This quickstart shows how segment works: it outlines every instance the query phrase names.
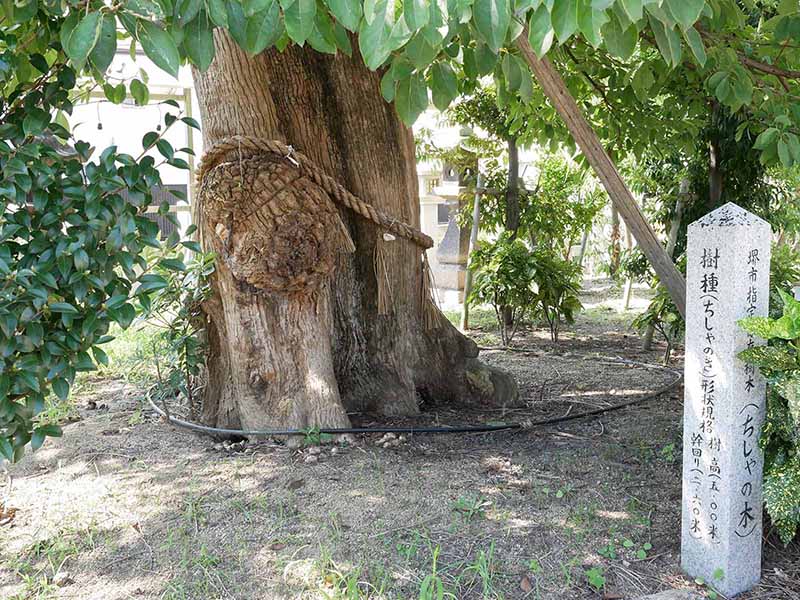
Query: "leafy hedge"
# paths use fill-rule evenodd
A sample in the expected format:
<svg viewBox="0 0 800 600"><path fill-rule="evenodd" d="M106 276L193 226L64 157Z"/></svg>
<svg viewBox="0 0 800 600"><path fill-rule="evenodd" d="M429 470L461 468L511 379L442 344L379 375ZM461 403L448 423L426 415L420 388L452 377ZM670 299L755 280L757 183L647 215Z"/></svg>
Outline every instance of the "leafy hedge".
<svg viewBox="0 0 800 600"><path fill-rule="evenodd" d="M740 324L744 330L767 340L769 345L744 350L740 355L743 360L758 367L768 382L767 412L760 445L764 452L764 499L767 510L783 541L788 544L795 536L800 526L800 302L785 292L779 292L784 304L783 313L779 318L755 317L743 319Z"/></svg>
<svg viewBox="0 0 800 600"><path fill-rule="evenodd" d="M514 239L507 233L503 233L495 242L483 244L472 253L470 268L475 271L473 288L467 301L472 304L483 303L492 305L495 311L503 345L508 345L512 340L521 321L528 315L548 322L552 342L557 342L562 320L572 324L575 315L582 307L579 296L582 274L581 267L570 260L561 258L555 251L545 248L538 248L532 252L520 239ZM507 324L504 311L510 308L512 319Z"/></svg>
<svg viewBox="0 0 800 600"><path fill-rule="evenodd" d="M28 442L36 450L47 436L61 435L59 427L39 421L48 394L65 400L77 374L109 361L101 346L112 339L108 333L111 322L127 328L140 310L150 307L150 295L168 285L163 275L151 271L155 265L176 271L184 268L181 262L162 254L178 245L177 235L161 243L157 224L145 216L155 186L162 185L158 169L164 162L181 169L189 166L162 136L181 118L168 112L162 133L148 132L143 137L143 152L138 158L119 152L113 145L95 157L89 143L71 139L70 133L56 121L57 114L72 111L71 95L76 89L76 71L60 61L57 43L27 56L8 50L0 57L12 66L25 59L28 71L0 73L7 90L0 127L0 360L0 456L12 461L21 457ZM146 247L160 249L153 264L142 258ZM156 148L160 161L145 153ZM199 250L193 242L182 242L186 248ZM194 120L184 117L183 122L196 128ZM167 215L168 205L164 202L159 213ZM2 34L7 49L10 34Z"/></svg>

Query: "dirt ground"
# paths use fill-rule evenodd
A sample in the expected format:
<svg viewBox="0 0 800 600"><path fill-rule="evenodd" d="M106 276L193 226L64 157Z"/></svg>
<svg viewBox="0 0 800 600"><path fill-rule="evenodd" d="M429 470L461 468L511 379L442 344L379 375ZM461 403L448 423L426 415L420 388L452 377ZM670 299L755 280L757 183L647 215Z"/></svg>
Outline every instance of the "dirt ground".
<svg viewBox="0 0 800 600"><path fill-rule="evenodd" d="M682 387L623 410L549 426L490 434L417 436L378 443L380 435L359 436L351 444L311 444L298 449L267 441L231 445L168 426L142 404L142 387L119 379L95 379L76 400L77 420L64 427L64 435L8 469L10 478L2 500L17 513L0 521L0 598L165 599L435 598L628 599L670 588L691 588L706 596L705 588L684 578L679 570ZM663 345L646 354L637 336L626 327L635 312L618 313L618 291L598 284L584 296L587 309L554 347L542 329L522 332L515 345L526 352L484 351L484 360L514 372L527 407L507 412L426 405L420 418L379 424L447 425L496 422L531 422L618 404L668 385L676 373L626 362L659 363ZM800 545L784 548L770 532L764 542L763 583L745 599L800 599ZM482 346L497 345L484 317L473 334ZM355 425L378 424L370 415L352 415ZM669 366L681 371L680 351Z"/></svg>

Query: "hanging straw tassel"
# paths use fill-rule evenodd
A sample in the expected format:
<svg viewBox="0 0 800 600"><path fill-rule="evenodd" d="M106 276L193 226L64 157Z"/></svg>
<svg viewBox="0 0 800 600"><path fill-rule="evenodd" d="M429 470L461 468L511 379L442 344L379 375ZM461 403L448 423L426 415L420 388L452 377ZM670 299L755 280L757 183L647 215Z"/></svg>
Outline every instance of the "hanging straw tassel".
<svg viewBox="0 0 800 600"><path fill-rule="evenodd" d="M391 234L382 234L376 240L374 263L375 273L377 285L377 311L379 315L387 315L391 313L392 297L391 283L389 279L386 258L386 253L385 242L388 235L391 241L395 239Z"/></svg>
<svg viewBox="0 0 800 600"><path fill-rule="evenodd" d="M422 252L422 278L420 299L421 303L420 309L424 327L428 330L437 328L440 322L440 312L434 297L434 289L432 271L427 257L427 253L424 249Z"/></svg>
<svg viewBox="0 0 800 600"><path fill-rule="evenodd" d="M341 218L337 219L340 232L340 252L345 253L351 253L355 252L356 247L346 226Z"/></svg>

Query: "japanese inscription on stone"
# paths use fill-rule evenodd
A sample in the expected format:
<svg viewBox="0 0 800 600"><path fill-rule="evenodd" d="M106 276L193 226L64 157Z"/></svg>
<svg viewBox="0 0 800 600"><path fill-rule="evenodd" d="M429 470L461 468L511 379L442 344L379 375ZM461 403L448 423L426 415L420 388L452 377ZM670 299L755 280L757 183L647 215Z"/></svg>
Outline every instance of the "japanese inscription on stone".
<svg viewBox="0 0 800 600"><path fill-rule="evenodd" d="M769 224L730 202L688 226L687 291L682 521L682 567L690 576L703 578L709 585L728 596L748 590L760 580L762 498L762 458L758 443L765 407L765 384L757 370L738 359L738 352L762 342L738 328L737 321L745 316L766 316L768 309L771 230Z"/></svg>

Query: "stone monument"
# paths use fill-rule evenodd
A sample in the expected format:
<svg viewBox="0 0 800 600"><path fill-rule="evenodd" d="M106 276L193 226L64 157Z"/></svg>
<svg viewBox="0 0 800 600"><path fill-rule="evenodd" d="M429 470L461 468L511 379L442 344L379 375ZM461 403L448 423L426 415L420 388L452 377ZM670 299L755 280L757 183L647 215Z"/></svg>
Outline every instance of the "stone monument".
<svg viewBox="0 0 800 600"><path fill-rule="evenodd" d="M434 193L444 199L448 207L449 217L445 234L437 246L436 259L440 269L436 276L436 286L449 290L457 290L459 294L459 302L464 300L460 295L464 288L469 249L470 233L469 227L462 227L457 223L458 214L462 207L461 195L466 188L466 181L474 172L474 167L460 170L454 165L444 163L442 171L442 184L434 189Z"/></svg>
<svg viewBox="0 0 800 600"><path fill-rule="evenodd" d="M687 266L687 292L683 466L682 535L681 566L691 577L704 579L706 584L729 597L750 589L760 581L762 530L762 477L763 459L758 445L765 408L765 382L756 369L736 358L740 351L764 342L741 330L736 321L747 316L766 316L768 312L771 232L769 224L730 202L691 224L688 229Z"/></svg>

